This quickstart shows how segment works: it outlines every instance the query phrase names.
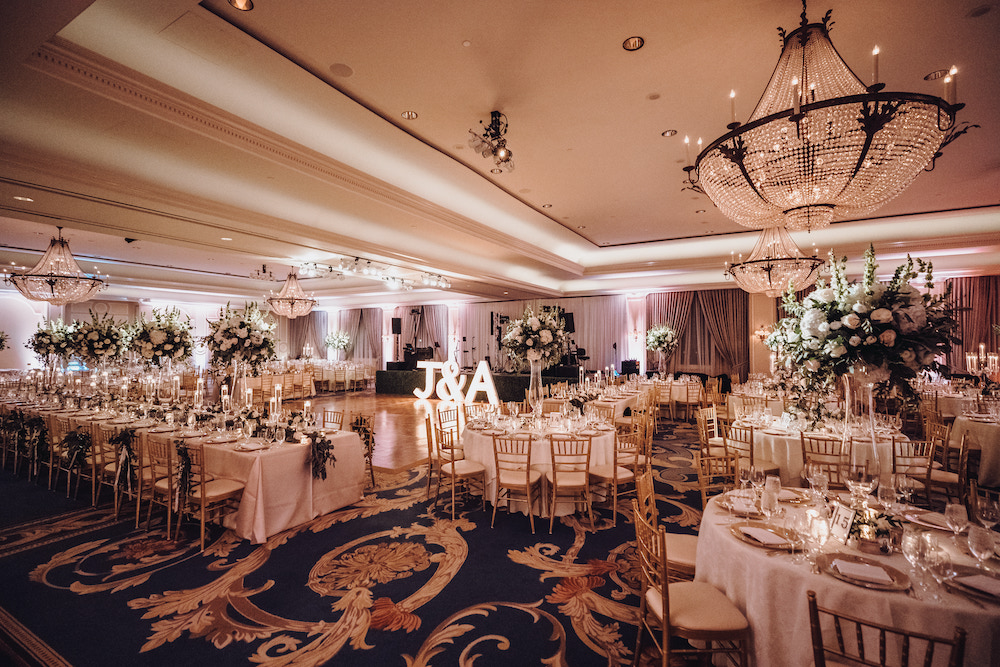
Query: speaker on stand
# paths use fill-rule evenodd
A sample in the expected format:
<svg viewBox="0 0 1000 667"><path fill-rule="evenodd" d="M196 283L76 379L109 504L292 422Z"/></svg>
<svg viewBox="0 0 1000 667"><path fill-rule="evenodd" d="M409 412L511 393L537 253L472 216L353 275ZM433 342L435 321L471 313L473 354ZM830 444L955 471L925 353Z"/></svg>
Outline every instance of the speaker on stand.
<svg viewBox="0 0 1000 667"><path fill-rule="evenodd" d="M400 354L399 353L399 337L401 334L401 318L393 317L391 320L391 331L395 338L395 352L394 361L399 361Z"/></svg>

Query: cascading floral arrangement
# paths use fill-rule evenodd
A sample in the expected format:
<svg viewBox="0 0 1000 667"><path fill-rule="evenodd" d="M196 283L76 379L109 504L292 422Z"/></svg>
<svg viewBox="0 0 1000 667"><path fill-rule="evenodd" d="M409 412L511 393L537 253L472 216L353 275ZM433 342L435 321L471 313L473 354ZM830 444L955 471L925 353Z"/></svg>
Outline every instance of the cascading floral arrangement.
<svg viewBox="0 0 1000 667"><path fill-rule="evenodd" d="M564 320L555 311L546 311L536 315L532 309L527 308L520 319L512 320L508 325L501 344L502 348L507 355L519 365L523 365L525 361L539 361L545 368L558 364L562 356L566 339Z"/></svg>
<svg viewBox="0 0 1000 667"><path fill-rule="evenodd" d="M649 329L646 334L647 351L663 352L664 356L669 356L676 348L679 342L679 338L675 330L666 324L660 324Z"/></svg>
<svg viewBox="0 0 1000 667"><path fill-rule="evenodd" d="M131 331L129 327L120 325L109 315L98 316L91 311L91 320L74 322L69 337L72 353L86 364L98 364L120 358L128 347Z"/></svg>
<svg viewBox="0 0 1000 667"><path fill-rule="evenodd" d="M245 363L250 371L256 375L263 364L275 357L274 324L252 301L240 310L233 310L228 305L220 311L220 319L208 322L210 333L204 339L205 344L211 353L211 364L218 371L224 371L234 362Z"/></svg>
<svg viewBox="0 0 1000 667"><path fill-rule="evenodd" d="M871 245L865 254L865 272L861 282L849 282L846 277L846 258L830 257L831 279L829 288L822 280L799 304L790 290L784 297L784 308L790 315L779 322L764 344L776 352L778 362L796 370L813 390L827 391L833 388L838 377L847 373L864 374L882 396L894 387L904 397L913 397L914 391L909 382L924 370L945 370L936 358L949 352L957 340L954 336L957 324L950 301L950 290L936 295L930 293L934 288L931 263L908 257L906 263L897 268L889 283L878 283L875 278L875 250ZM924 278L924 293L909 284L922 274Z"/></svg>
<svg viewBox="0 0 1000 667"><path fill-rule="evenodd" d="M42 362L48 364L58 358L65 360L71 356L72 352L70 337L72 330L71 326L64 323L60 318L56 320L48 320L39 324L36 331L28 340L25 346L37 355Z"/></svg>
<svg viewBox="0 0 1000 667"><path fill-rule="evenodd" d="M165 366L168 362L181 363L192 356L194 342L191 332L190 318L185 316L182 322L180 310L173 308L162 311L154 309L152 321L147 321L143 315L136 323L131 340L131 349L148 365L158 367Z"/></svg>
<svg viewBox="0 0 1000 667"><path fill-rule="evenodd" d="M325 346L334 350L345 350L348 348L350 341L349 337L346 331L339 330L329 333L326 337L324 341Z"/></svg>

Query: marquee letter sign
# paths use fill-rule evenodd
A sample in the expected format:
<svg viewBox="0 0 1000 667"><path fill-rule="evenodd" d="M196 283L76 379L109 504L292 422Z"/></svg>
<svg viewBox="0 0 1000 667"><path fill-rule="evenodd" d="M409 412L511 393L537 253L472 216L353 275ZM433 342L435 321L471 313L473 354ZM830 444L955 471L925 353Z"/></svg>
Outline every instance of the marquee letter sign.
<svg viewBox="0 0 1000 667"><path fill-rule="evenodd" d="M455 360L450 359L445 362L421 361L417 362L417 367L425 369L425 385L423 389L414 389L414 395L421 399L426 399L436 392L438 399L449 401L471 403L475 401L476 395L480 392L485 392L488 402L493 405L499 405L499 399L489 367L485 360L480 361L468 389L468 393L462 393L467 378L461 375L460 368ZM435 385L434 378L435 370L440 370L442 377Z"/></svg>

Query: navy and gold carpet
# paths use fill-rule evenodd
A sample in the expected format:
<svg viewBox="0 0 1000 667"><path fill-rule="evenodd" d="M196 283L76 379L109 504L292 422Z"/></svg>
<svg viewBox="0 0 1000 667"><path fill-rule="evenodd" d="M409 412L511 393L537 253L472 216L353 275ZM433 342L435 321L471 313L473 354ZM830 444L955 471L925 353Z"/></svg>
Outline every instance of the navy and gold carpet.
<svg viewBox="0 0 1000 667"><path fill-rule="evenodd" d="M131 520L116 522L107 507L93 509L16 478L6 471L0 472L0 507L0 634L17 660L25 664L72 665L127 664L398 665L629 665L636 635L639 579L628 498L620 500L617 527L612 526L610 508L599 509L595 530L586 518L564 517L550 536L542 527L532 536L525 515L498 512L495 529L477 502L462 505L454 522L447 507L426 501L424 467L406 474L377 476L379 490L358 503L252 545L219 528L204 553L199 553L196 530L174 543L161 530L134 530ZM694 533L700 520L700 500L691 454L698 437L690 424L669 424L653 441L659 512L669 531Z"/></svg>

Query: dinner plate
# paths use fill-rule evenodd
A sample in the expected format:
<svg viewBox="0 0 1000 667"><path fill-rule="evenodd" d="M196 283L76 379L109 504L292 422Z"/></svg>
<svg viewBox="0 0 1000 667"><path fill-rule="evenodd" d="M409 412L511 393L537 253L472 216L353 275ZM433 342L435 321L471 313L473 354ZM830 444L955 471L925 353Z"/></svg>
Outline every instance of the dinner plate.
<svg viewBox="0 0 1000 667"><path fill-rule="evenodd" d="M148 419L142 419L133 423L134 426L138 428L143 428L152 426L156 424L155 420L146 418Z"/></svg>
<svg viewBox="0 0 1000 667"><path fill-rule="evenodd" d="M240 440L237 445L233 449L236 451L248 452L265 450L270 448L272 444L271 442L260 438L252 438L247 440Z"/></svg>
<svg viewBox="0 0 1000 667"><path fill-rule="evenodd" d="M788 433L786 430L777 428L767 428L762 431L763 433L773 435L787 435Z"/></svg>
<svg viewBox="0 0 1000 667"><path fill-rule="evenodd" d="M904 591L909 589L911 584L907 575L894 568L876 560L857 555L838 552L821 554L817 556L816 561L819 568L824 572L840 580L857 586L874 590L893 591ZM860 578L851 577L838 570L833 564L838 560L859 565L866 565L882 569L893 581L884 583Z"/></svg>
<svg viewBox="0 0 1000 667"><path fill-rule="evenodd" d="M811 500L807 492L801 489L787 488L782 488L778 496L778 501L782 503L797 505L798 504L808 504Z"/></svg>
<svg viewBox="0 0 1000 667"><path fill-rule="evenodd" d="M966 578L980 576L986 577L994 583L1000 586L1000 579L992 573L970 566L954 565L955 576L945 580L944 585L950 589L976 599L982 600L996 604L1000 604L1000 596L995 595L988 590L974 585L975 580Z"/></svg>
<svg viewBox="0 0 1000 667"><path fill-rule="evenodd" d="M484 429L482 432L483 435L491 436L495 435L500 436L505 435L506 431L498 429Z"/></svg>
<svg viewBox="0 0 1000 667"><path fill-rule="evenodd" d="M969 420L974 422L983 423L991 423L995 420L990 416L985 416L973 415L969 416Z"/></svg>
<svg viewBox="0 0 1000 667"><path fill-rule="evenodd" d="M909 522L925 527L941 530L948 532L953 532L948 525L946 518L942 514L928 510L915 509L911 509L904 512L902 516Z"/></svg>
<svg viewBox="0 0 1000 667"><path fill-rule="evenodd" d="M614 431L615 427L610 425L604 424L603 424L596 427L598 431Z"/></svg>
<svg viewBox="0 0 1000 667"><path fill-rule="evenodd" d="M206 442L213 444L220 444L233 442L237 439L235 435L227 433L217 433L207 437Z"/></svg>
<svg viewBox="0 0 1000 667"><path fill-rule="evenodd" d="M759 548L785 550L792 550L794 536L792 532L781 527L771 526L763 522L750 521L731 524L730 529L731 533L740 540ZM761 535L768 533L772 535L774 539L783 541L772 543L767 542L750 534L750 532L764 531Z"/></svg>
<svg viewBox="0 0 1000 667"><path fill-rule="evenodd" d="M726 494L720 497L719 502L720 507L733 514L740 517L752 519L759 519L765 516L754 507L750 508L745 504L734 504L731 496Z"/></svg>
<svg viewBox="0 0 1000 667"><path fill-rule="evenodd" d="M164 425L160 426L156 426L149 429L149 433L166 433L175 431L178 428L174 425Z"/></svg>

